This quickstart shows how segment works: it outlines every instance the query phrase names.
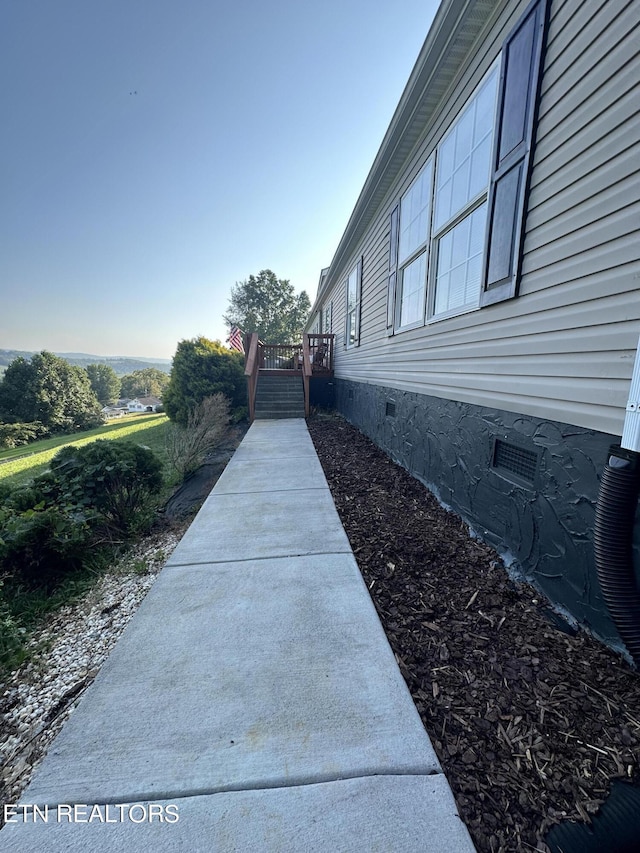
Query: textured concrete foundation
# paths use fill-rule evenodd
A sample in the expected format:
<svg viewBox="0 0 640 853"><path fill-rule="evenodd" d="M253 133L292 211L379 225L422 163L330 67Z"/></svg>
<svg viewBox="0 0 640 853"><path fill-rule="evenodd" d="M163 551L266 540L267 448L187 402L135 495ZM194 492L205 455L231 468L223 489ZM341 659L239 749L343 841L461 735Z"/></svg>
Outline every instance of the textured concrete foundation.
<svg viewBox="0 0 640 853"><path fill-rule="evenodd" d="M608 457L608 448L618 437L565 424L384 387L336 379L336 408L406 469L429 486L443 503L461 515L481 538L494 545L519 572L542 590L546 596L609 644L620 648L620 639L606 609L598 584L593 551L593 531L600 476Z"/></svg>

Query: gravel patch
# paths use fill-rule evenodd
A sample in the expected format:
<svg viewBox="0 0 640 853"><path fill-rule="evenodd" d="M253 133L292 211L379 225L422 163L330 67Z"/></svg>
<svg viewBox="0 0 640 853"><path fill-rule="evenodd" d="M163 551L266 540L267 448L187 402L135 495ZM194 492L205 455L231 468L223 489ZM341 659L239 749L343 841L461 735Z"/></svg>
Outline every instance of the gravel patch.
<svg viewBox="0 0 640 853"><path fill-rule="evenodd" d="M134 614L183 534L184 526L147 537L135 546L80 598L51 615L28 642L29 658L23 665L9 674L0 684L0 802L15 803L30 780L33 772L45 755L50 744L74 709L79 699L91 683L130 619Z"/></svg>

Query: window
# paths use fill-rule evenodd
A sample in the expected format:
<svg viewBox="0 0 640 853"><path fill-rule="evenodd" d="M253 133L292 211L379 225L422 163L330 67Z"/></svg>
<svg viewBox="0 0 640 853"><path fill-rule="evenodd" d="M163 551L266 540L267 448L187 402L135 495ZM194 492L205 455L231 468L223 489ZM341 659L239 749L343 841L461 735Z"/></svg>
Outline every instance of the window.
<svg viewBox="0 0 640 853"><path fill-rule="evenodd" d="M437 149L437 162L433 228L434 240L435 267L432 302L430 309L430 317L447 316L479 306L485 238L487 207L498 71L494 66Z"/></svg>
<svg viewBox="0 0 640 853"><path fill-rule="evenodd" d="M517 295L526 192L528 184L546 18L546 0L532 3L505 41L500 55L440 141L423 168L391 213L387 316L387 335L415 327L427 321L438 320Z"/></svg>
<svg viewBox="0 0 640 853"><path fill-rule="evenodd" d="M329 302L324 306L322 318L322 332L327 334L332 332L332 322L333 306L333 302Z"/></svg>
<svg viewBox="0 0 640 853"><path fill-rule="evenodd" d="M438 230L480 193L486 192L488 186L497 84L497 68L494 67L438 147L438 155L434 230Z"/></svg>
<svg viewBox="0 0 640 853"><path fill-rule="evenodd" d="M472 97L405 194L392 215L390 269L393 274L393 289L394 311L388 313L387 326L403 330L425 323L425 296L430 295L429 318L437 318L466 310L479 304L486 225L486 215L498 71L495 65Z"/></svg>
<svg viewBox="0 0 640 853"><path fill-rule="evenodd" d="M430 159L401 200L399 211L399 231L398 262L400 266L399 275L397 318L397 325L401 328L407 328L423 322L425 287L428 253L428 240L430 227L433 174L433 160Z"/></svg>
<svg viewBox="0 0 640 853"><path fill-rule="evenodd" d="M359 345L360 323L360 301L362 270L362 260L360 260L352 270L346 282L346 319L345 342L346 347L352 347Z"/></svg>

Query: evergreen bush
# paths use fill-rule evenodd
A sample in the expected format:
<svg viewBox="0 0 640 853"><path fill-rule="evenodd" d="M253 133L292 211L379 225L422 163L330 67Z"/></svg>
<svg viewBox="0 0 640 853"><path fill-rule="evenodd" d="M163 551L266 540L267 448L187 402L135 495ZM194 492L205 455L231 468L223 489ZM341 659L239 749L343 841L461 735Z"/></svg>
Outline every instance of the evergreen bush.
<svg viewBox="0 0 640 853"><path fill-rule="evenodd" d="M149 505L151 496L159 492L163 484L162 464L150 449L128 442L114 442L106 440L99 440L81 447L66 446L51 461L51 474L59 491L59 501L67 506L94 510L100 517L109 532L125 536L138 532L149 523Z"/></svg>
<svg viewBox="0 0 640 853"><path fill-rule="evenodd" d="M87 550L91 540L91 528L87 519L57 506L39 507L16 513L9 509L0 510L0 556L3 569L12 582L49 590L56 586L63 577L81 568L84 564Z"/></svg>
<svg viewBox="0 0 640 853"><path fill-rule="evenodd" d="M142 531L151 526L155 509L153 497L162 487L162 465L150 449L131 443L102 440L80 447L64 447L52 460L51 471L36 478L27 486L1 490L0 523L0 574L10 582L50 590L69 574L87 566L93 558L96 548Z"/></svg>
<svg viewBox="0 0 640 853"><path fill-rule="evenodd" d="M37 440L47 437L51 433L45 425L38 421L26 423L0 423L0 449L12 449L16 447L25 445Z"/></svg>

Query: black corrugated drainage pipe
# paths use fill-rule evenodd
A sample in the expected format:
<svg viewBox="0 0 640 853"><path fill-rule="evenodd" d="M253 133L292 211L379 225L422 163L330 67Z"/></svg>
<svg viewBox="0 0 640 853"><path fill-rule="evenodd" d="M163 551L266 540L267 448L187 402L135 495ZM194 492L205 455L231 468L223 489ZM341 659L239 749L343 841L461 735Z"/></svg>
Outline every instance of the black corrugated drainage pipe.
<svg viewBox="0 0 640 853"><path fill-rule="evenodd" d="M594 540L595 560L599 581L605 602L615 625L637 668L640 668L640 594L635 576L632 546L634 523L640 485L640 453L613 445L609 450L609 459L602 477L596 509Z"/></svg>

